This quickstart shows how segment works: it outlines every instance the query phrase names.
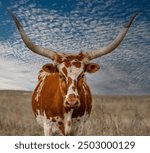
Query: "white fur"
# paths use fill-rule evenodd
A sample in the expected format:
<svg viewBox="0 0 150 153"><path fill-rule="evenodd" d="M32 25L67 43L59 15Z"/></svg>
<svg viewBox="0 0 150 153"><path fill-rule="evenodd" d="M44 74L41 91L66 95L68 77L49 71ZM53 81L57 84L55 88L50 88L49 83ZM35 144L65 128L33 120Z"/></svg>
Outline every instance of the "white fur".
<svg viewBox="0 0 150 153"><path fill-rule="evenodd" d="M37 101L37 103L40 96L41 96L41 92L44 84L45 82L45 78L50 74L44 71L40 73L39 76L41 79L40 80L41 82L37 90L37 95L36 93L35 101Z"/></svg>
<svg viewBox="0 0 150 153"><path fill-rule="evenodd" d="M69 110L69 112L64 114L64 121L65 131L65 135L69 135L70 134L72 129L71 130L72 125L72 116L73 110L72 108L70 112ZM69 121L71 124L71 125L68 125Z"/></svg>

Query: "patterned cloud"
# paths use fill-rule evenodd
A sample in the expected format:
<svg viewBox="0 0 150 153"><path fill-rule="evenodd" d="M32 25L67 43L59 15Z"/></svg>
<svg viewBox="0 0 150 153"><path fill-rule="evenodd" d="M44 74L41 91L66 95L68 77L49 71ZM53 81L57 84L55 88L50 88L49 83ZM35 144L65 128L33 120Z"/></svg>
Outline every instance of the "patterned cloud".
<svg viewBox="0 0 150 153"><path fill-rule="evenodd" d="M71 1L67 1L65 4L57 6L55 2L49 7L43 6L38 0L36 3L28 0L23 0L18 2L12 1L9 6L19 19L30 38L37 44L60 52L71 53L75 53L103 47L113 40L134 11L139 10L141 11L128 33L124 41L114 52L110 54L95 60L93 60L101 65L101 70L95 74L87 74L87 79L92 89L93 93L102 94L150 94L150 66L150 59L149 52L150 44L149 40L150 36L150 4L144 5L145 0L142 4L145 11L142 11L142 5L137 5L135 1L131 3L115 1L100 1L95 0L91 1L77 1L71 6ZM0 67L1 65L0 74L0 89L16 89L33 90L36 84L38 71L39 71L41 66L45 63L52 62L48 59L36 55L28 50L23 43L10 16L5 12L7 18L0 23L0 27L9 27L9 30L0 31L0 32L3 37L0 41ZM4 40L4 32L8 33L8 37ZM11 75L8 74L10 70ZM5 72L6 68L8 72Z"/></svg>

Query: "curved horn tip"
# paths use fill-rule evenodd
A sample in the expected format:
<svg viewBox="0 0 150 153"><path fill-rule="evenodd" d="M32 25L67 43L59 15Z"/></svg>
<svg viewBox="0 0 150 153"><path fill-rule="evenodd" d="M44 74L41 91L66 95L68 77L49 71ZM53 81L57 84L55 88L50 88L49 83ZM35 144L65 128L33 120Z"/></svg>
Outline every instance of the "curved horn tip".
<svg viewBox="0 0 150 153"><path fill-rule="evenodd" d="M13 14L10 8L7 8L7 12L13 17L15 16L14 13Z"/></svg>
<svg viewBox="0 0 150 153"><path fill-rule="evenodd" d="M8 7L7 9L8 13L12 16L12 18L14 21L19 31L24 28L22 26L21 24L20 24L15 14L13 13L12 12ZM21 29L20 30L20 28L21 28Z"/></svg>
<svg viewBox="0 0 150 153"><path fill-rule="evenodd" d="M10 13L11 12L10 8L5 9Z"/></svg>
<svg viewBox="0 0 150 153"><path fill-rule="evenodd" d="M129 28L131 25L136 16L140 13L138 11L136 12L132 15L130 19L127 23L127 24L124 25L125 28Z"/></svg>

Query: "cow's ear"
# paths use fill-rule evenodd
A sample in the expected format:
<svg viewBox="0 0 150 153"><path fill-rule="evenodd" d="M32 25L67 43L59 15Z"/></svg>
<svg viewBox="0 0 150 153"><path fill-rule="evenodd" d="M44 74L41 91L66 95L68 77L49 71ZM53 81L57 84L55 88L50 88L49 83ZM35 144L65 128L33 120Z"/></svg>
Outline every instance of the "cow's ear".
<svg viewBox="0 0 150 153"><path fill-rule="evenodd" d="M93 73L99 70L100 68L100 66L98 64L94 63L90 63L86 65L85 70L85 71L89 73Z"/></svg>
<svg viewBox="0 0 150 153"><path fill-rule="evenodd" d="M56 66L52 64L46 64L42 67L42 71L43 70L49 73L54 73L58 72L58 70Z"/></svg>

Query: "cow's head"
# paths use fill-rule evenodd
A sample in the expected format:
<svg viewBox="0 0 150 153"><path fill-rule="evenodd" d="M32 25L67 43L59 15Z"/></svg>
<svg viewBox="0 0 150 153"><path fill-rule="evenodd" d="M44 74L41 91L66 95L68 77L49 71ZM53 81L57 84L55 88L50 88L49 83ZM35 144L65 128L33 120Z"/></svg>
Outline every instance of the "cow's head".
<svg viewBox="0 0 150 153"><path fill-rule="evenodd" d="M87 57L84 53L79 53L81 54L73 55L59 55L57 54L54 61L56 69L54 70L58 72L59 82L61 92L64 99L64 106L66 109L75 108L75 109L79 107L80 105L80 94L83 87L83 85L85 81L85 72L92 73L96 72L99 68L99 65L95 63L89 63ZM49 64L45 65L44 64L43 70L49 72L51 72L51 65Z"/></svg>
<svg viewBox="0 0 150 153"><path fill-rule="evenodd" d="M128 30L137 14L138 13L135 13L124 27L123 29L114 40L113 42L109 44L105 47L99 49L93 50L87 52L83 52L78 54L69 54L59 53L55 51L38 46L33 43L26 34L22 26L19 22L15 15L9 10L8 10L10 14L11 14L16 25L20 33L22 39L27 47L32 51L38 54L49 58L54 61L57 70L59 74L60 87L62 95L64 98L64 106L67 108L78 108L80 105L80 98L79 96L80 90L83 84L83 81L85 81L84 73L87 72L91 73L95 72L99 69L99 65L98 65L94 63L90 63L90 60L100 57L107 54L111 52L121 43L125 36L128 31ZM50 71L48 66L49 65L45 66L45 71Z"/></svg>

